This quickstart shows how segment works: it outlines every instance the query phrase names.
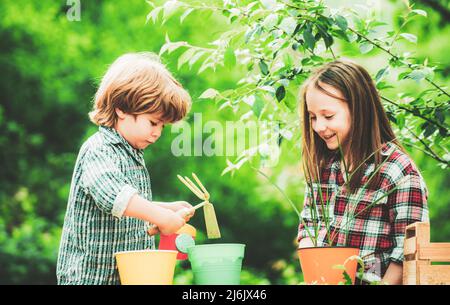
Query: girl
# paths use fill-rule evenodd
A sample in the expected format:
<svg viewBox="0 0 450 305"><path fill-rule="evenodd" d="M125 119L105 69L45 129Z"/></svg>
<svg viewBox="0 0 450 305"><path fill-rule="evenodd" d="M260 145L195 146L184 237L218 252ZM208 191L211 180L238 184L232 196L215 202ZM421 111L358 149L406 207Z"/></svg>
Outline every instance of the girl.
<svg viewBox="0 0 450 305"><path fill-rule="evenodd" d="M371 77L364 68L351 61L338 60L322 66L307 80L302 89L300 108L302 123L302 149L306 168L318 169L318 177L305 177L311 182L320 183L322 194L329 194L329 208L332 215L331 232L334 237L332 245L343 245L360 248L360 254L365 264L364 280L374 280L392 284L402 284L403 243L405 227L411 223L419 221L428 221L427 194L425 183L417 168L395 137ZM310 207L313 199L310 192L306 192L302 216L305 222L300 224L298 234L299 248L308 247L313 245L306 231L313 226ZM344 223L343 219L352 203L356 203L354 217L343 232L339 230L339 225ZM322 223L317 245L326 245L328 233ZM364 186L373 173L373 178ZM377 205L370 204L378 200ZM341 193L345 183L346 189ZM356 201L354 194L358 194Z"/></svg>

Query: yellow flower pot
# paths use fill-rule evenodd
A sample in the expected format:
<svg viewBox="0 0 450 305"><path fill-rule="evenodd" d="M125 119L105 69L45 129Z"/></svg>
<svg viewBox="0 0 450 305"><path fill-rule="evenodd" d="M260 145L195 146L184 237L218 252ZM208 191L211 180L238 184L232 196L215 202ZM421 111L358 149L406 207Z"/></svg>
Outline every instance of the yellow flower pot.
<svg viewBox="0 0 450 305"><path fill-rule="evenodd" d="M173 284L174 271L176 263L177 251L167 250L142 250L140 251L127 251L115 253L120 279L122 285L169 285Z"/></svg>

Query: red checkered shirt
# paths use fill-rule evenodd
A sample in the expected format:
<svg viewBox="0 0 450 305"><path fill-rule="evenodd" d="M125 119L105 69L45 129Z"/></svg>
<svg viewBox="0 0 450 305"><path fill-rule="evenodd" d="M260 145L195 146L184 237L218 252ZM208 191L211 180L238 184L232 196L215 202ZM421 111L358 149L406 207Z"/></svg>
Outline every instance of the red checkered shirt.
<svg viewBox="0 0 450 305"><path fill-rule="evenodd" d="M351 194L345 193L343 186L345 182L338 156L332 157L329 163L321 173L321 191L324 202L328 202L328 211L331 235L336 234L332 245L358 247L365 266L364 279L369 280L380 280L384 274L390 262L402 263L404 259L403 248L405 227L409 224L419 221L429 221L427 202L427 190L424 180L408 155L404 153L394 144L388 143L382 148L381 153L384 158L390 157L379 170L380 178L377 189L366 189L362 187ZM311 192L308 185L305 192L305 198L301 215L307 228L300 222L298 236L298 241L308 236L307 229L314 235L311 206ZM318 245L327 245L327 236L325 226L318 189L318 185L316 182L313 186L316 200L316 212L320 220L317 226L319 228ZM366 181L375 171L375 164L367 164L362 181ZM375 205L371 203L378 201Z"/></svg>

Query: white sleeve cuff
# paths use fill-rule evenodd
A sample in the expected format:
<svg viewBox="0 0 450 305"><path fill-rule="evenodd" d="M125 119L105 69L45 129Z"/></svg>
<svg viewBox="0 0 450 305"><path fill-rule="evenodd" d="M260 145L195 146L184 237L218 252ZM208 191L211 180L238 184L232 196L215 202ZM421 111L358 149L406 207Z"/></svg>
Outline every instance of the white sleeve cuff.
<svg viewBox="0 0 450 305"><path fill-rule="evenodd" d="M118 194L115 199L113 205L112 211L112 215L120 219L123 215L124 211L125 211L132 196L139 192L136 189L129 185L125 185Z"/></svg>

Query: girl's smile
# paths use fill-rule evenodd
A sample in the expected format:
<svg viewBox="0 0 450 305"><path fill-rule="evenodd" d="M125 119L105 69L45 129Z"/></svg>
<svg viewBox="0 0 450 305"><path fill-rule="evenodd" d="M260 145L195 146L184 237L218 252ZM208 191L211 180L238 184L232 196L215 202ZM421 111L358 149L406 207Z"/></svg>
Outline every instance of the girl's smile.
<svg viewBox="0 0 450 305"><path fill-rule="evenodd" d="M307 108L312 128L325 143L328 149L335 150L339 148L339 143L345 143L351 128L351 120L350 111L348 105L340 91L329 85L322 83L319 84L322 89L312 85L307 88L306 95L306 100Z"/></svg>

